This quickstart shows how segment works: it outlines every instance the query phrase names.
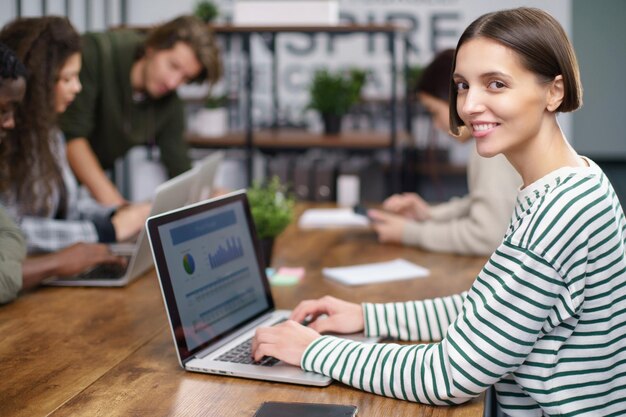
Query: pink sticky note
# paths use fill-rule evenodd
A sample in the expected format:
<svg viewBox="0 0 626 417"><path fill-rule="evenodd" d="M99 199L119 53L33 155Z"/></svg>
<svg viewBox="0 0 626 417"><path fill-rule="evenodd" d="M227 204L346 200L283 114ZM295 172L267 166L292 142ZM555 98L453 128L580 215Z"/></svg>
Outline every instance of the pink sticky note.
<svg viewBox="0 0 626 417"><path fill-rule="evenodd" d="M304 277L305 273L305 268L303 267L280 267L276 273L285 276L291 276L295 277L299 280L300 280Z"/></svg>

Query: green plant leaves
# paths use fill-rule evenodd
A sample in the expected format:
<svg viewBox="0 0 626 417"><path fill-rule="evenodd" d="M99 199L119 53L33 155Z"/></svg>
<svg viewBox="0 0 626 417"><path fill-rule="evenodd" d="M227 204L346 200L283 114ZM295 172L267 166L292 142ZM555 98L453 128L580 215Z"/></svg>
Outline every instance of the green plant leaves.
<svg viewBox="0 0 626 417"><path fill-rule="evenodd" d="M353 68L346 71L332 72L326 69L319 70L315 72L310 88L310 99L309 108L314 109L323 114L334 114L340 116L346 114L355 103L359 100L362 88L366 82L367 72L360 69Z"/></svg>
<svg viewBox="0 0 626 417"><path fill-rule="evenodd" d="M281 183L277 176L264 185L256 182L248 189L247 193L253 218L259 239L274 237L281 233L289 224L293 218L293 212L294 202L293 198L287 195L285 186Z"/></svg>

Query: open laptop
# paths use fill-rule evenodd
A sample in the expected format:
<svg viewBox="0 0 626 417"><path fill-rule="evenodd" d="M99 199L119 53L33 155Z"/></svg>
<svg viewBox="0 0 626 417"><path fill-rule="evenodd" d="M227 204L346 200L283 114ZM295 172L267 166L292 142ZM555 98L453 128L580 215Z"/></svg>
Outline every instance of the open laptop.
<svg viewBox="0 0 626 417"><path fill-rule="evenodd" d="M244 190L149 218L146 224L150 243L169 321L180 365L187 371L208 373L326 387L331 382L330 378L289 365L272 358L266 358L260 363L252 363L249 344L257 327L271 326L289 318L289 311L275 309L246 195Z"/></svg>
<svg viewBox="0 0 626 417"><path fill-rule="evenodd" d="M102 264L76 276L64 277L55 277L45 281L45 284L55 286L90 286L119 287L124 286L140 276L153 265L148 242L144 235L146 231L142 228L135 243L119 243L109 245L112 252L120 256L126 256L128 261L124 267L117 264ZM150 216L154 215L205 199L210 192L218 167L224 156L224 151L210 154L191 169L165 182L157 187L152 204Z"/></svg>

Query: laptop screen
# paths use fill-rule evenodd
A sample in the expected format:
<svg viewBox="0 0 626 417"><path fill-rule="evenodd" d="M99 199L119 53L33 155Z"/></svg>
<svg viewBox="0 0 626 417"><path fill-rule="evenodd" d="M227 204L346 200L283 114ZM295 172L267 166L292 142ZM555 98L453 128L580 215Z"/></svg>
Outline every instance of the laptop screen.
<svg viewBox="0 0 626 417"><path fill-rule="evenodd" d="M274 307L260 257L245 193L239 193L221 199L213 200L150 219L148 226L163 290L176 341L183 360L247 322L251 321Z"/></svg>

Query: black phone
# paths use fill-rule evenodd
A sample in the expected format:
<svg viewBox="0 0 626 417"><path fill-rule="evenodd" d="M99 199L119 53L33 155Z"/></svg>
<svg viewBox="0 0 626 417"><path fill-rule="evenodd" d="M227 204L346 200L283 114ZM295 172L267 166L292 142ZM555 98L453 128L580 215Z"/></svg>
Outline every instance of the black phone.
<svg viewBox="0 0 626 417"><path fill-rule="evenodd" d="M358 204L352 207L355 214L363 215L364 216L368 217L367 212L368 209L364 205Z"/></svg>
<svg viewBox="0 0 626 417"><path fill-rule="evenodd" d="M254 417L343 417L355 417L359 409L353 405L331 404L309 403L287 402L264 402L254 415Z"/></svg>

